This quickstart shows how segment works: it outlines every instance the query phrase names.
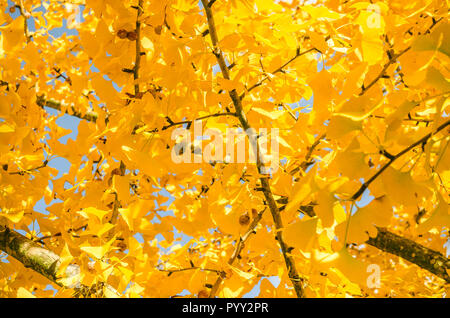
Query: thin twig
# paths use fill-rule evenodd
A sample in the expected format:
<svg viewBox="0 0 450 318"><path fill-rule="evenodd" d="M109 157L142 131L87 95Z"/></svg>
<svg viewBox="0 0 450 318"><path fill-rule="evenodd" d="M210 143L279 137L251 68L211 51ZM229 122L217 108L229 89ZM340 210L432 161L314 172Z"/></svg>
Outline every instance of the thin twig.
<svg viewBox="0 0 450 318"><path fill-rule="evenodd" d="M309 149L302 163L297 167L293 169L290 173L292 175L293 175L299 171L301 168L304 172L312 163L313 165L313 160L312 162L311 157L314 151L320 143L322 139L326 138L326 134L321 134L323 135L319 136L309 148Z"/></svg>
<svg viewBox="0 0 450 318"><path fill-rule="evenodd" d="M317 51L317 49L316 48L312 48L307 50L303 52L300 52L300 48L298 48L296 52L296 55L286 62L281 66L275 70L269 73L273 75L283 71L284 68L294 61L299 57L313 51ZM271 78L267 74L263 79L258 82L247 89L247 93L260 86L267 80ZM241 94L239 98L242 99L245 97L246 93L245 92Z"/></svg>
<svg viewBox="0 0 450 318"><path fill-rule="evenodd" d="M170 275L174 273L187 271L194 270L198 270L210 272L221 273L221 271L216 269L204 268L196 266L192 266L194 267L183 268L171 269L162 269L158 268L157 267L158 271L170 273L168 274Z"/></svg>
<svg viewBox="0 0 450 318"><path fill-rule="evenodd" d="M169 119L171 118L167 118L169 125L164 126L162 129L162 130L166 130L172 127L185 124L192 124L192 122L205 119L214 117L229 116L236 116L236 113L232 112L227 112L223 113L218 113L207 115L197 118L193 120L187 120L178 122L174 122Z"/></svg>
<svg viewBox="0 0 450 318"><path fill-rule="evenodd" d="M407 48L400 52L401 53L396 54L386 63L381 71L367 86L363 86L361 91L359 95L361 96L365 94L372 86L376 84L378 80L384 76L389 66L397 62L397 59L409 50L411 49L411 47L407 47Z"/></svg>
<svg viewBox="0 0 450 318"><path fill-rule="evenodd" d="M255 231L266 209L258 213L249 226L247 230L243 236L240 236L238 243L236 245L235 249L232 254L227 263L232 266L237 258L239 256L245 245L245 243ZM210 293L210 298L214 298L223 280L226 276L225 272L220 272L219 276L214 283Z"/></svg>
<svg viewBox="0 0 450 318"><path fill-rule="evenodd" d="M392 54L392 55L389 60L384 66L381 72L365 87L363 86L361 91L359 95L361 96L365 94L372 86L376 84L378 80L384 76L389 66L397 62L398 58L411 49L411 45L399 53L397 54ZM439 20L433 21L433 23L425 32L425 34L429 33L433 27L443 19L444 18L440 18Z"/></svg>

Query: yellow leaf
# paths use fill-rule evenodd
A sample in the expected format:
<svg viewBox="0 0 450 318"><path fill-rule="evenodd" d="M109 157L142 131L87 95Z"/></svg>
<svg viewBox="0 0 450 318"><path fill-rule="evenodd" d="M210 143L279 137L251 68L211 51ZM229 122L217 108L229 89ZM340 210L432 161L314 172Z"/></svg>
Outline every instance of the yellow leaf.
<svg viewBox="0 0 450 318"><path fill-rule="evenodd" d="M85 208L77 213L84 216L85 218L89 219L93 217L97 218L99 222L102 222L104 216L111 213L111 211L106 210L102 210L92 207L87 207L89 208Z"/></svg>
<svg viewBox="0 0 450 318"><path fill-rule="evenodd" d="M144 36L141 40L142 47L146 50L146 54L150 53L154 51L154 47L153 43L149 38Z"/></svg>
<svg viewBox="0 0 450 318"><path fill-rule="evenodd" d="M313 177L315 173L315 167L307 175L307 176L302 178L299 182L296 183L292 189L291 195L289 197L289 201L283 213L283 219L290 220L296 213L298 209L301 204L312 192L316 188Z"/></svg>
<svg viewBox="0 0 450 318"><path fill-rule="evenodd" d="M344 115L338 114L332 117L329 123L327 131L327 136L333 139L341 138L351 132L362 129L362 120L355 120Z"/></svg>
<svg viewBox="0 0 450 318"><path fill-rule="evenodd" d="M125 281L127 283L124 285L127 285L130 281L134 275L133 271L132 271L129 269L122 266L119 266L117 267L123 275L123 277L121 279Z"/></svg>
<svg viewBox="0 0 450 318"><path fill-rule="evenodd" d="M139 222L143 216L149 212L154 205L152 201L148 200L138 200L136 201L135 201L126 208L120 208L119 211L120 215L122 216L129 227L131 231L134 231L134 222L137 221Z"/></svg>
<svg viewBox="0 0 450 318"><path fill-rule="evenodd" d="M10 24L0 28L3 38L3 48L6 52L11 53L17 49L22 46L25 40L24 29L24 20L23 16L19 15L18 17L13 20Z"/></svg>
<svg viewBox="0 0 450 318"><path fill-rule="evenodd" d="M10 220L12 222L17 224L18 223L21 221L24 215L24 211L22 209L22 211L15 213L0 213L0 216L3 216Z"/></svg>
<svg viewBox="0 0 450 318"><path fill-rule="evenodd" d="M333 210L336 199L333 194L328 191L329 190L324 189L319 191L317 195L317 206L315 206L314 210L319 218L320 218L324 227L329 227L333 225L334 221L334 217Z"/></svg>
<svg viewBox="0 0 450 318"><path fill-rule="evenodd" d="M449 56L450 56L450 45L448 39L450 36L450 30L449 26L448 21L444 21L436 26L430 34L421 35L416 38L412 44L411 49L415 51L435 51L437 50Z"/></svg>
<svg viewBox="0 0 450 318"><path fill-rule="evenodd" d="M252 110L263 115L268 117L274 120L278 119L280 117L284 114L285 114L285 111L283 110L270 111L270 112L258 107L253 107Z"/></svg>
<svg viewBox="0 0 450 318"><path fill-rule="evenodd" d="M255 275L250 273L244 272L241 270L235 267L230 265L230 268L240 277L246 280L249 280L255 277Z"/></svg>
<svg viewBox="0 0 450 318"><path fill-rule="evenodd" d="M231 278L225 280L224 286L219 294L219 297L224 298L238 298L241 294L244 289L243 282L242 278L241 280L238 275L232 275Z"/></svg>
<svg viewBox="0 0 450 318"><path fill-rule="evenodd" d="M11 124L8 124L4 122L2 123L0 123L0 133L10 133L15 131L15 127L10 125Z"/></svg>
<svg viewBox="0 0 450 318"><path fill-rule="evenodd" d="M318 34L314 32L311 32L309 36L310 36L311 43L312 43L314 47L323 53L324 53L327 51L328 47L328 45L323 36Z"/></svg>
<svg viewBox="0 0 450 318"><path fill-rule="evenodd" d="M359 209L351 216L349 221L340 224L335 228L336 236L343 241L348 227L347 242L361 244L367 241L371 237L375 237L378 232L375 226L383 227L388 225L391 217L392 217L392 206L386 196L382 196L373 200L373 201L366 206Z"/></svg>
<svg viewBox="0 0 450 318"><path fill-rule="evenodd" d="M219 77L217 78L218 83L222 89L227 90L225 91L232 92L230 91L235 90L238 92L240 92L244 90L244 88L243 84L237 81L229 80Z"/></svg>
<svg viewBox="0 0 450 318"><path fill-rule="evenodd" d="M133 283L133 285L128 289L129 297L132 298L139 298L142 293L145 289L145 288L141 286L137 283Z"/></svg>
<svg viewBox="0 0 450 318"><path fill-rule="evenodd" d="M448 79L438 70L431 66L428 69L426 80L428 84L432 86L442 92L449 92L450 90L450 83Z"/></svg>
<svg viewBox="0 0 450 318"><path fill-rule="evenodd" d="M317 6L305 5L300 8L310 14L312 18L320 20L324 20L329 21L335 20L341 18L343 15L340 14L331 10L324 6Z"/></svg>
<svg viewBox="0 0 450 318"><path fill-rule="evenodd" d="M232 50L236 49L239 44L241 37L240 35L236 33L232 33L232 34L227 35L221 40L219 45L222 49L227 50Z"/></svg>
<svg viewBox="0 0 450 318"><path fill-rule="evenodd" d="M116 236L114 236L111 240L104 245L102 246L81 246L80 249L84 251L90 255L98 259L102 259L106 253L110 250L111 245L115 242Z"/></svg>
<svg viewBox="0 0 450 318"><path fill-rule="evenodd" d="M305 252L310 250L312 242L313 242L316 236L316 230L318 218L315 217L308 220L300 220L293 223L289 224L283 232L283 236L285 240L288 245L299 249Z"/></svg>
<svg viewBox="0 0 450 318"><path fill-rule="evenodd" d="M33 294L24 288L20 286L17 292L17 298L37 298Z"/></svg>
<svg viewBox="0 0 450 318"><path fill-rule="evenodd" d="M406 206L416 205L418 201L422 198L427 198L431 195L431 191L423 184L417 182L412 179L410 172L401 172L390 167L381 175L381 178L387 194L394 201L397 206L402 205L402 204Z"/></svg>

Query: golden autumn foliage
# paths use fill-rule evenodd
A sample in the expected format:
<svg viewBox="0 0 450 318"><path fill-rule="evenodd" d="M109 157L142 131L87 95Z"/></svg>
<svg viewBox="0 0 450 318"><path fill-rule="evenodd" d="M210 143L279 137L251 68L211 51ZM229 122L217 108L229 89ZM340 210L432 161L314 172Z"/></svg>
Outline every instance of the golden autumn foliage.
<svg viewBox="0 0 450 318"><path fill-rule="evenodd" d="M386 1L216 0L75 0L70 4L58 1L23 0L0 3L0 249L0 297L169 297L181 294L187 297L243 297L260 282L258 297L449 297L450 265L446 252L450 247L450 146L450 80L450 30L447 1L436 0ZM174 129L185 128L193 134L200 120L203 126L225 134L229 128L278 130L274 138L280 147L271 174L263 173L262 153L256 148L257 162L201 161L174 163L173 151L181 141L173 138ZM21 246L28 241L50 252L57 266L52 269ZM178 153L196 158L207 149L208 139L200 150L198 140ZM61 117L77 122L76 137L66 138L71 132L60 124ZM57 162L63 158L71 165L66 173L59 173ZM280 284L273 284L269 278L278 277ZM76 269L76 275L68 275L68 269ZM241 140L249 145L250 134ZM34 208L44 202L44 211ZM57 292L45 289L50 283Z"/></svg>

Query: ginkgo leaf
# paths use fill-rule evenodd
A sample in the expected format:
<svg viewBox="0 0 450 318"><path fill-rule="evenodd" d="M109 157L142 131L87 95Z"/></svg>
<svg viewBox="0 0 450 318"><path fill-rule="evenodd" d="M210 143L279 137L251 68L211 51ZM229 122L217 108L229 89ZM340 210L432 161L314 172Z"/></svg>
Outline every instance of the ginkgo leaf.
<svg viewBox="0 0 450 318"><path fill-rule="evenodd" d="M381 177L384 186L386 191L387 195L394 200L398 204L403 204L407 206L417 204L422 197L428 198L431 192L424 184L414 181L411 176L410 172L401 172L392 168L388 168Z"/></svg>
<svg viewBox="0 0 450 318"><path fill-rule="evenodd" d="M130 180L129 176L125 176L115 175L114 174L112 182L112 186L113 190L117 193L119 201L121 201L125 202L129 201L131 197L130 191Z"/></svg>
<svg viewBox="0 0 450 318"><path fill-rule="evenodd" d="M305 252L310 250L312 243L316 237L316 230L318 218L312 218L307 220L299 220L295 222L288 225L283 232L283 235L286 242L290 246L297 248Z"/></svg>
<svg viewBox="0 0 450 318"><path fill-rule="evenodd" d="M366 282L369 275L366 270L366 265L361 261L353 257L348 251L346 247L344 247L337 252L333 254L321 254L317 253L314 255L316 263L322 268L326 268L333 267L337 269L346 277L351 281L360 285L361 286L365 286L367 282Z"/></svg>
<svg viewBox="0 0 450 318"><path fill-rule="evenodd" d="M116 240L116 236L115 235L112 239L105 244L101 246L82 246L79 248L97 259L102 259L106 253L110 250L111 246L114 242Z"/></svg>
<svg viewBox="0 0 450 318"><path fill-rule="evenodd" d="M224 286L219 294L220 297L227 298L236 298L240 296L244 289L244 285L243 287L242 282L238 275L232 275L231 278L227 279L224 285Z"/></svg>
<svg viewBox="0 0 450 318"><path fill-rule="evenodd" d="M421 35L416 38L411 46L412 50L417 51L433 51L438 50L450 57L450 46L446 40L450 36L448 26L448 21L447 23L443 23L437 26L432 30L431 34Z"/></svg>
<svg viewBox="0 0 450 318"><path fill-rule="evenodd" d="M154 49L154 45L152 41L147 37L143 37L141 40L141 43L143 47L146 51L146 54L151 54Z"/></svg>
<svg viewBox="0 0 450 318"><path fill-rule="evenodd" d="M224 78L218 77L217 79L218 83L224 90L231 91L235 90L239 92L243 91L244 87L240 82L226 79Z"/></svg>
<svg viewBox="0 0 450 318"><path fill-rule="evenodd" d="M102 222L103 218L108 214L111 213L111 212L107 210L103 210L92 207L87 207L89 208L84 208L84 209L78 212L78 213L88 219L92 218L94 216L97 218L99 222Z"/></svg>
<svg viewBox="0 0 450 318"><path fill-rule="evenodd" d="M429 231L435 227L439 233L442 228L450 229L450 211L447 204L443 198L439 194L439 204L428 219L421 223L417 227L418 234L422 234Z"/></svg>
<svg viewBox="0 0 450 318"><path fill-rule="evenodd" d="M2 34L3 42L3 49L8 52L12 52L18 49L23 45L25 41L24 28L24 19L22 15L20 15L16 18L9 24L0 28Z"/></svg>
<svg viewBox="0 0 450 318"><path fill-rule="evenodd" d="M4 213L0 213L0 216L2 216L6 218L12 222L15 223L19 223L22 219L24 215L24 211L23 210L16 213L10 213L12 212Z"/></svg>
<svg viewBox="0 0 450 318"><path fill-rule="evenodd" d="M0 123L0 133L10 133L15 131L15 128L12 126L6 123Z"/></svg>
<svg viewBox="0 0 450 318"><path fill-rule="evenodd" d="M245 280L249 280L255 277L255 275L247 272L245 272L233 266L230 266L231 270L235 273L240 277Z"/></svg>
<svg viewBox="0 0 450 318"><path fill-rule="evenodd" d="M252 110L263 115L268 117L275 121L277 119L286 113L285 112L284 110L278 110L269 112L261 108L256 107L252 107Z"/></svg>
<svg viewBox="0 0 450 318"><path fill-rule="evenodd" d="M428 70L426 79L428 84L429 83L434 87L442 92L446 92L450 91L450 82L440 71L433 67L429 67Z"/></svg>
<svg viewBox="0 0 450 318"><path fill-rule="evenodd" d="M283 218L287 220L291 220L296 213L299 207L308 197L311 193L315 190L316 186L314 183L314 169L308 173L306 177L303 178L293 186L291 194L290 194L288 203L283 214Z"/></svg>
<svg viewBox="0 0 450 318"><path fill-rule="evenodd" d="M329 190L324 189L319 191L316 198L317 204L314 209L315 212L321 220L324 227L330 227L334 222L334 215L333 211L336 200L337 201L333 194L328 191Z"/></svg>
<svg viewBox="0 0 450 318"><path fill-rule="evenodd" d="M317 19L321 19L330 21L334 20L339 19L342 15L329 9L324 6L315 7L315 6L306 5L301 7L301 9L309 13L313 18Z"/></svg>
<svg viewBox="0 0 450 318"><path fill-rule="evenodd" d="M312 32L311 32L309 36L314 47L316 48L323 53L325 53L328 48L328 45L323 36L316 34L318 33Z"/></svg>
<svg viewBox="0 0 450 318"><path fill-rule="evenodd" d="M360 244L366 242L371 237L376 237L377 233L376 226L380 227L384 227L388 225L391 217L392 217L392 207L390 202L386 195L373 200L371 203L359 209L345 222L338 225L335 230L336 236L343 240L345 239L345 234L348 242Z"/></svg>

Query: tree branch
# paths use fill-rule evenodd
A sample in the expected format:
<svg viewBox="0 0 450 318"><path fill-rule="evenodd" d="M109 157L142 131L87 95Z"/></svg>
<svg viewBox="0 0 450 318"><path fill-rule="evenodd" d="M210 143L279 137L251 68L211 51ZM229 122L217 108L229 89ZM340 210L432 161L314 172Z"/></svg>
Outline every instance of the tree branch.
<svg viewBox="0 0 450 318"><path fill-rule="evenodd" d="M11 172L7 172L11 175L24 175L28 173L29 173L34 170L35 171L40 169L43 168L47 167L48 163L48 160L44 160L44 161L41 165L30 169L17 171Z"/></svg>
<svg viewBox="0 0 450 318"><path fill-rule="evenodd" d="M311 160L311 158L312 154L317 147L320 143L322 139L326 138L326 134L321 134L323 135L319 136L309 148L304 160L303 161L300 165L292 170L289 174L292 175L296 174L300 169L304 171L312 164L313 164L313 160Z"/></svg>
<svg viewBox="0 0 450 318"><path fill-rule="evenodd" d="M446 270L450 270L450 260L439 252L433 250L423 246L413 241L390 232L384 228L377 227L378 233L375 238L370 238L366 243L383 251L400 257L418 266L443 279L448 283L450 283L450 277Z"/></svg>
<svg viewBox="0 0 450 318"><path fill-rule="evenodd" d="M411 49L411 47L407 47L407 48L400 52L401 53L396 54L391 58L389 60L384 66L380 73L365 87L363 86L361 91L359 95L361 96L365 94L372 86L376 84L378 80L384 76L386 72L390 65L395 63L399 57Z"/></svg>
<svg viewBox="0 0 450 318"><path fill-rule="evenodd" d="M399 53L397 54L392 54L392 55L389 60L384 66L381 72L369 83L367 87L363 86L361 91L359 95L361 96L365 94L373 85L377 83L378 80L384 76L386 72L390 65L394 64L397 60L398 58L411 49L411 45ZM425 32L425 34L429 33L433 27L443 19L441 16L441 18L434 21L433 22L431 26Z"/></svg>
<svg viewBox="0 0 450 318"><path fill-rule="evenodd" d="M29 34L28 22L27 19L31 16L30 13L27 12L24 6L23 0L20 0L19 5L17 5L15 6L19 8L20 15L24 18L24 33L26 37L26 42L29 43L31 38L31 37Z"/></svg>
<svg viewBox="0 0 450 318"><path fill-rule="evenodd" d="M135 60L135 65L133 69L133 75L135 83L134 85L135 97L140 99L140 90L139 83L136 82L139 80L140 63L141 59L141 23L140 18L143 12L143 0L139 0L137 9L136 26L136 31L137 37L136 37ZM118 193L114 193L115 196L113 204L113 209L111 217L109 223L114 225L116 222L119 215L119 208L122 206L118 198ZM122 160L120 162L120 166L119 170L121 176L125 175L126 167ZM116 228L112 228L107 235L108 240L112 238Z"/></svg>
<svg viewBox="0 0 450 318"><path fill-rule="evenodd" d="M60 111L62 111L64 107L61 102L50 99L46 99L42 94L41 96L37 96L36 100L36 104L40 107L42 108L47 107ZM64 110L66 114L76 117L80 119L86 120L90 122L96 122L96 121L98 117L97 113L93 112L87 112L84 114L78 111L72 106L70 107L71 111L70 113L68 109Z"/></svg>
<svg viewBox="0 0 450 318"><path fill-rule="evenodd" d="M138 96L140 92L139 83L135 82L139 80L139 73L141 57L141 25L140 18L142 14L143 10L142 5L143 7L143 0L139 0L137 11L136 26L137 39L136 40L136 48L135 65L133 70L133 74L135 83L135 96Z"/></svg>
<svg viewBox="0 0 450 318"><path fill-rule="evenodd" d="M169 125L164 126L161 130L166 130L172 127L185 124L192 124L193 121L196 121L214 117L229 116L236 116L236 113L232 112L226 112L224 113L216 113L200 117L193 120L188 120L177 122L173 122L168 116L167 119L168 123L169 121Z"/></svg>
<svg viewBox="0 0 450 318"><path fill-rule="evenodd" d="M267 177L260 177L260 180L263 193L272 215L276 229L276 238L281 248L288 272L288 275L292 283L296 293L299 298L305 297L304 292L300 277L297 271L293 257L289 253L288 248L283 239L283 223L276 203L273 196L268 179ZM208 5L207 0L201 0L206 14L208 24L209 32L213 47L213 54L215 55L221 70L222 74L225 79L230 80L229 70L226 64L222 53L217 43L219 43L214 19L211 8ZM251 128L242 107L242 98L238 96L237 91L234 89L228 92L236 111L236 113L243 129L248 132ZM258 149L254 149L257 160L257 167L259 172L262 172L263 165L260 159L261 157Z"/></svg>
<svg viewBox="0 0 450 318"><path fill-rule="evenodd" d="M377 236L373 238L370 236L366 243L385 252L398 256L418 266L443 279L450 284L450 277L446 270L450 270L450 260L439 252L428 248L411 240L390 232L386 228L376 227L378 231ZM315 217L314 205L310 205L300 207L301 211L306 213L311 217ZM286 199L283 203L287 203Z"/></svg>
<svg viewBox="0 0 450 318"><path fill-rule="evenodd" d="M60 270L61 262L60 257L51 251L40 246L39 244L12 230L7 227L0 226L0 249L22 263L25 267L29 268L44 276L57 285L61 287L72 289L73 287L77 293L81 292L84 296L86 291L92 292L92 288L85 286L80 283L80 270L79 266L74 264L67 266L63 277L56 276ZM117 296L121 296L115 289L105 283L100 287L104 287ZM69 279L71 284L69 285Z"/></svg>
<svg viewBox="0 0 450 318"><path fill-rule="evenodd" d="M158 271L165 272L167 272L169 276L174 273L187 271L192 270L196 270L198 269L202 271L213 272L218 273L218 274L222 272L219 270L207 268L197 267L198 266L194 266L192 267L185 268L169 269L162 269L158 268Z"/></svg>
<svg viewBox="0 0 450 318"><path fill-rule="evenodd" d="M396 155L395 155L379 170L375 173L372 177L362 184L358 191L351 197L351 200L354 201L358 199L373 181L381 175L394 161L402 156L417 146L421 144L426 144L429 139L437 133L442 130L450 124L450 120L449 120L439 126L434 132L431 132L419 140L415 142L401 151Z"/></svg>

